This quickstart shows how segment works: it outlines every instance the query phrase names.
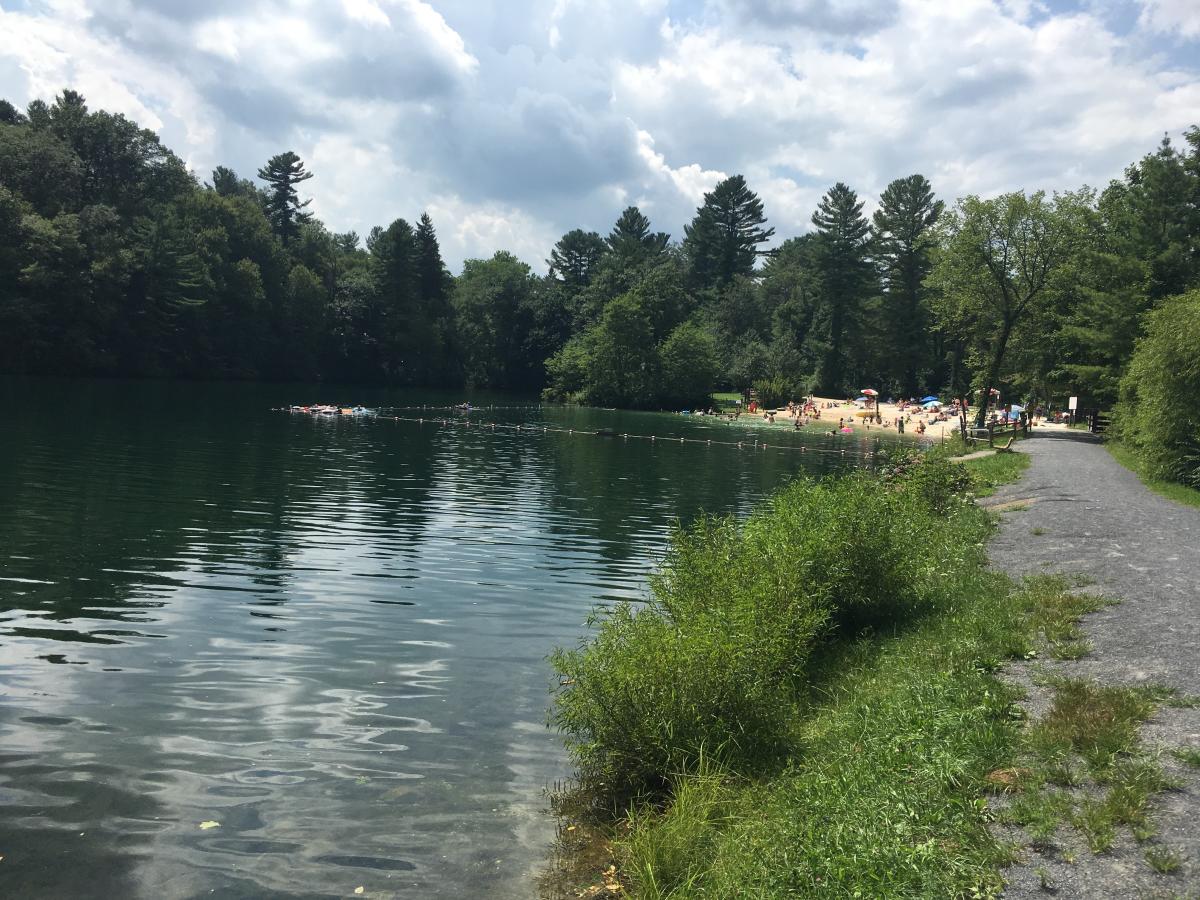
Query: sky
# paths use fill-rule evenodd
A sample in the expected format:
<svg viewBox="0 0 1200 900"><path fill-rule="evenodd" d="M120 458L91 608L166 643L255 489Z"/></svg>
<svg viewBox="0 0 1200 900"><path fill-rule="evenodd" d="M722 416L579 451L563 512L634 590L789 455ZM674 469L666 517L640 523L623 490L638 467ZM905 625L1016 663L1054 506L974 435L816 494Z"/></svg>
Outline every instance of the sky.
<svg viewBox="0 0 1200 900"><path fill-rule="evenodd" d="M294 149L315 175L305 186L318 216L334 231L358 231L430 212L449 266L508 249L542 272L552 243L573 227L607 233L623 208L633 203L678 240L705 192L727 175L742 174L762 199L777 241L805 232L820 196L838 180L856 189L870 211L888 181L920 171L941 197L1104 185L1162 140L1200 122L1200 0L509 0L488 4L475 0L0 0L0 95L20 107L72 87L94 108L120 112L157 132L203 181L220 164L250 178L272 154Z"/></svg>

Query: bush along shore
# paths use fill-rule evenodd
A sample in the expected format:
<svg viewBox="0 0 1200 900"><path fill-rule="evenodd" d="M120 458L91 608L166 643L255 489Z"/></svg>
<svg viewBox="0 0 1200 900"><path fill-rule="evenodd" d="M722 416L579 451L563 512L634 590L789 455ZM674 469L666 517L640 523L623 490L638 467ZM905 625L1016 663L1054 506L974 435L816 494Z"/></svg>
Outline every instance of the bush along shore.
<svg viewBox="0 0 1200 900"><path fill-rule="evenodd" d="M1159 698L1142 693L1121 708L1121 735L1096 735L1088 711L1103 717L1114 698L1065 682L1058 720L1039 729L1025 726L1020 690L997 677L1005 661L1043 653L1072 655L1082 640L1074 622L1098 604L1060 579L1042 578L1018 584L986 568L985 543L993 522L972 500L977 489L1018 477L1024 459L951 462L946 451L892 456L877 469L822 481L798 480L785 487L748 519L706 518L677 531L645 604L620 604L596 613L590 638L551 657L560 682L549 717L564 735L578 778L552 798L561 819L558 854L541 887L546 897L987 897L1002 892L1001 869L1018 857L994 819L1051 829L1062 823L1091 830L1097 850L1115 827L1145 828L1148 798L1168 784L1148 769L1129 736ZM1121 788L1122 758L1139 777L1112 802L1073 807L1051 788L1080 754L1091 770L1107 758ZM1011 797L1027 790L1028 801L1011 806Z"/></svg>

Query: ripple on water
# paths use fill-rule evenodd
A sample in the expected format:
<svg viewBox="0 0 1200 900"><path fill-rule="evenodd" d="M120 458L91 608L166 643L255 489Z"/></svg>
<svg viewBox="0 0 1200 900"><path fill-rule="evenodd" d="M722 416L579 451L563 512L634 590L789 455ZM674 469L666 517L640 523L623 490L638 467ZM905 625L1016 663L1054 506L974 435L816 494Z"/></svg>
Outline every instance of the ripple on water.
<svg viewBox="0 0 1200 900"><path fill-rule="evenodd" d="M551 676L544 658L557 645L577 642L593 605L644 597L646 575L661 556L672 524L704 510L741 513L803 463L799 454L742 453L726 448L374 421L322 421L265 412L290 400L257 386L113 384L55 391L7 429L0 456L0 645L4 649L6 695L0 699L0 846L12 896L307 896L344 894L358 885L407 897L524 896L550 836L540 789L567 773L559 741L543 725ZM516 422L682 436L701 426L682 417L548 408L508 414Z"/></svg>

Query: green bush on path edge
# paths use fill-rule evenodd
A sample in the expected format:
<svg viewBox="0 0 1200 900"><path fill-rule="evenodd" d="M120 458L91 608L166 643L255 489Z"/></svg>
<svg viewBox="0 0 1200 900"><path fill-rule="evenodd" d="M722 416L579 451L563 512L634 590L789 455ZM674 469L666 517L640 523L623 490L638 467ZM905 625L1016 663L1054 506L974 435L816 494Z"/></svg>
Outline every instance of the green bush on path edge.
<svg viewBox="0 0 1200 900"><path fill-rule="evenodd" d="M623 604L596 614L592 639L551 657L561 679L550 720L563 732L579 774L576 783L551 797L561 821L557 857L540 884L547 897L988 897L1002 891L1001 870L1017 853L988 827L999 815L1039 841L1061 828L1075 829L1101 850L1118 828L1130 828L1138 840L1153 839L1146 801L1170 782L1137 742L1137 726L1168 693L1057 682L1052 716L1035 728L1025 724L1020 692L996 674L1006 660L1087 652L1075 621L1100 604L1061 579L1039 578L1019 585L987 569L984 544L993 522L972 503L974 464L900 454L875 472L788 485L745 522L708 518L677 534L645 604ZM1105 787L1080 801L1066 786L1090 779ZM1166 850L1149 847L1146 865L1161 865ZM1097 718L1117 724L1101 734L1092 726Z"/></svg>

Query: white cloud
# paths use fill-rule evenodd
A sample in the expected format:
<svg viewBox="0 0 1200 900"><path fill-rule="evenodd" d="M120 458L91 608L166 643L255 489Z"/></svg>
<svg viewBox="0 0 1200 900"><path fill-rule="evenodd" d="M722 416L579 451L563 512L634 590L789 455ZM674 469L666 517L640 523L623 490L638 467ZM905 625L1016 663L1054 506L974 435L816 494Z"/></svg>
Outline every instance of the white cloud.
<svg viewBox="0 0 1200 900"><path fill-rule="evenodd" d="M1142 10L1138 21L1142 26L1157 32L1174 32L1185 38L1200 38L1200 5L1194 0L1140 0Z"/></svg>
<svg viewBox="0 0 1200 900"><path fill-rule="evenodd" d="M358 229L431 212L450 263L508 248L540 269L554 239L575 226L605 232L628 201L641 205L657 227L679 235L705 192L726 174L744 173L782 239L807 229L814 204L834 181L846 181L870 205L889 180L921 171L947 200L963 193L1101 185L1155 145L1164 130L1177 133L1200 118L1198 66L1174 53L1181 39L1200 37L1200 8L1194 0L1142 0L1140 24L1131 34L1117 31L1094 0L1081 12L1054 12L1038 0L797 0L699 0L686 8L663 0L523 0L515 5L482 6L473 0L345 0L334 6L299 0L211 0L203 5L161 0L54 0L0 15L0 95L21 104L74 86L96 107L119 111L154 129L204 176L218 162L249 176L273 153L293 148L309 163L314 208L334 230Z"/></svg>
<svg viewBox="0 0 1200 900"><path fill-rule="evenodd" d="M654 150L654 140L648 132L639 130L637 134L637 146L638 154L652 174L666 179L685 198L694 204L700 204L705 193L709 191L721 180L727 177L726 173L713 170L704 170L697 164L693 163L677 168L672 168L667 164L664 156Z"/></svg>
<svg viewBox="0 0 1200 900"><path fill-rule="evenodd" d="M490 258L497 250L506 250L523 259L539 270L544 268L543 258L549 255L549 247L562 235L545 222L539 222L518 208L494 203L470 203L455 195L433 198L427 205L427 209L438 230L438 238L444 257L456 260L471 258Z"/></svg>
<svg viewBox="0 0 1200 900"><path fill-rule="evenodd" d="M343 8L350 19L370 25L376 25L386 28L391 28L391 21L385 12L372 0L342 0Z"/></svg>

